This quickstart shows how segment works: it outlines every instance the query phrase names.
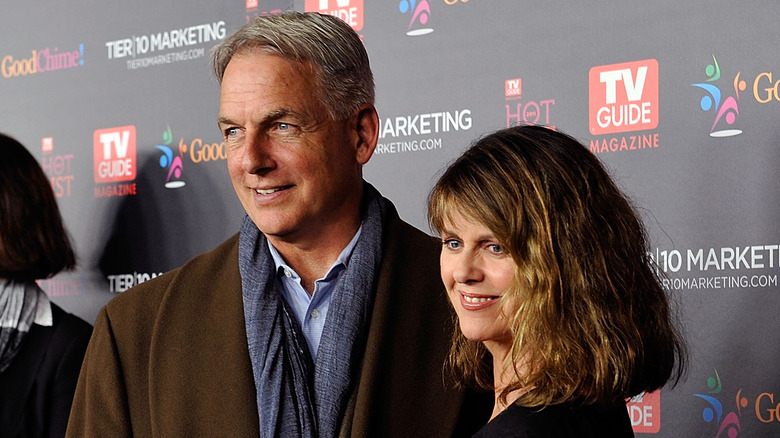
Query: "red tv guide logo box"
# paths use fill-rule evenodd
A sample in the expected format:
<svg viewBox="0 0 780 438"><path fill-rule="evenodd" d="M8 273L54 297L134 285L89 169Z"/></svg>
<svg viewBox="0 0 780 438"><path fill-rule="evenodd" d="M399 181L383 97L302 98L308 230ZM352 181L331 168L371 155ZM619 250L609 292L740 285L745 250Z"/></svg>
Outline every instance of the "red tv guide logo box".
<svg viewBox="0 0 780 438"><path fill-rule="evenodd" d="M519 99L522 95L522 81L520 77L515 79L509 79L505 80L505 97L509 99L510 98L514 98Z"/></svg>
<svg viewBox="0 0 780 438"><path fill-rule="evenodd" d="M356 32L362 30L364 23L364 0L305 0L305 12L319 12L335 16L341 19L351 26Z"/></svg>
<svg viewBox="0 0 780 438"><path fill-rule="evenodd" d="M44 137L46 138L42 138L42 151L44 154L48 154L53 152L53 137Z"/></svg>
<svg viewBox="0 0 780 438"><path fill-rule="evenodd" d="M655 129L658 125L659 106L658 101L658 63L654 58L645 60L594 67L589 71L589 125L591 134L598 135Z"/></svg>
<svg viewBox="0 0 780 438"><path fill-rule="evenodd" d="M93 135L94 165L94 178L96 183L105 183L125 181L133 181L136 177L136 128L132 125L96 130Z"/></svg>
<svg viewBox="0 0 780 438"><path fill-rule="evenodd" d="M633 429L635 433L659 433L661 425L661 391L657 390L651 393L643 393L628 400L627 406Z"/></svg>

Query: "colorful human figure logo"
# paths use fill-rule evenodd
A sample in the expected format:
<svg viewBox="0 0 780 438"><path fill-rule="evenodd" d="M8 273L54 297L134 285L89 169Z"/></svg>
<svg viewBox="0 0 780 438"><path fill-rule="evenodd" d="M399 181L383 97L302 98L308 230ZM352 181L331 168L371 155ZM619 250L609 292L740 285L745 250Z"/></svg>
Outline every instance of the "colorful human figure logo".
<svg viewBox="0 0 780 438"><path fill-rule="evenodd" d="M411 13L411 19L406 34L409 36L418 36L427 34L433 32L432 28L426 26L428 23L431 13L429 4L427 0L415 1L417 0L401 0L399 4L399 9L402 14Z"/></svg>
<svg viewBox="0 0 780 438"><path fill-rule="evenodd" d="M700 99L700 108L706 112L712 111L715 115L714 121L711 129L710 136L715 137L727 137L741 134L742 130L734 128L734 125L739 115L738 101L740 91L746 90L746 82L740 79L740 73L737 73L733 81L734 96L729 96L724 98L721 89L713 83L721 79L721 72L717 61L713 54L713 63L706 66L705 71L706 79L704 83L694 83L693 86L704 90L708 93Z"/></svg>
<svg viewBox="0 0 780 438"><path fill-rule="evenodd" d="M724 413L724 406L720 399L722 395L722 383L716 369L715 376L707 378L707 385L708 389L707 394L693 394L697 397L706 401L709 405L702 410L702 419L708 423L713 423L717 425L717 431L713 438L736 438L741 430L740 418L741 414L741 409L748 405L748 400L741 396L741 388L737 393L735 399L736 410L729 411Z"/></svg>
<svg viewBox="0 0 780 438"><path fill-rule="evenodd" d="M169 170L167 176L165 186L167 188L178 188L183 187L186 183L180 179L183 171L183 162L181 157L186 151L186 146L180 146L179 155L174 157L173 151L170 146L172 142L172 135L170 125L163 134L163 145L154 146L162 152L159 161L161 167Z"/></svg>

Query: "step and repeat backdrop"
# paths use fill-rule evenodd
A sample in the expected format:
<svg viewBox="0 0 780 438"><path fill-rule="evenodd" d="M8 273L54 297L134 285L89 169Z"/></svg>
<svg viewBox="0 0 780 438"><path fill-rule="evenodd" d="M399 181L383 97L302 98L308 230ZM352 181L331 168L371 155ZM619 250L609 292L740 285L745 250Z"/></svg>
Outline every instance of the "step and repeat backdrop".
<svg viewBox="0 0 780 438"><path fill-rule="evenodd" d="M652 238L651 253L678 303L691 354L691 368L682 384L633 399L627 405L636 432L644 437L780 437L780 231L776 223L780 220L780 54L777 37L780 6L773 2L683 1L628 2L624 1L412 0L259 0L98 2L79 0L67 2L3 2L0 8L0 131L19 139L37 157L49 177L78 253L79 269L40 282L53 301L90 322L107 301L131 287L178 266L237 232L243 213L228 178L224 145L216 123L220 91L209 67L209 49L255 16L291 9L330 13L344 19L361 35L372 59L382 131L376 153L365 169L366 178L397 205L403 218L426 231L424 198L440 170L480 135L515 124L544 124L574 135L602 160L641 210Z"/></svg>

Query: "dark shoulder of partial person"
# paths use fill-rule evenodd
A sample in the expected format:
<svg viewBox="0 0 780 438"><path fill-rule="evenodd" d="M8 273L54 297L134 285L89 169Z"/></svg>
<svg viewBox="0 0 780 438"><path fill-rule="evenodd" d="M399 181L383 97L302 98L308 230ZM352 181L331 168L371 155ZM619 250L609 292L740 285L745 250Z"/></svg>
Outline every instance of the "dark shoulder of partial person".
<svg viewBox="0 0 780 438"><path fill-rule="evenodd" d="M590 405L581 406L566 404L547 406L542 409L523 407L514 403L487 424L475 434L473 438L630 438L634 436L625 404L619 404L610 406Z"/></svg>

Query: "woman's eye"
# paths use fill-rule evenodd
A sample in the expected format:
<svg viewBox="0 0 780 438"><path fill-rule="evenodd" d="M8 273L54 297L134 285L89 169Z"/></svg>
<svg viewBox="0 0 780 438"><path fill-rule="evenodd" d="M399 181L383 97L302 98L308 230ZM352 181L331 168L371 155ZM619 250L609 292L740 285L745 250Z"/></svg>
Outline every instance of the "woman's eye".
<svg viewBox="0 0 780 438"><path fill-rule="evenodd" d="M503 254L504 250L502 246L498 244L489 244L488 247L489 251L495 254Z"/></svg>
<svg viewBox="0 0 780 438"><path fill-rule="evenodd" d="M462 245L462 243L456 240L452 239L445 239L447 240L443 240L443 245L447 248L451 250L455 250L459 249Z"/></svg>

